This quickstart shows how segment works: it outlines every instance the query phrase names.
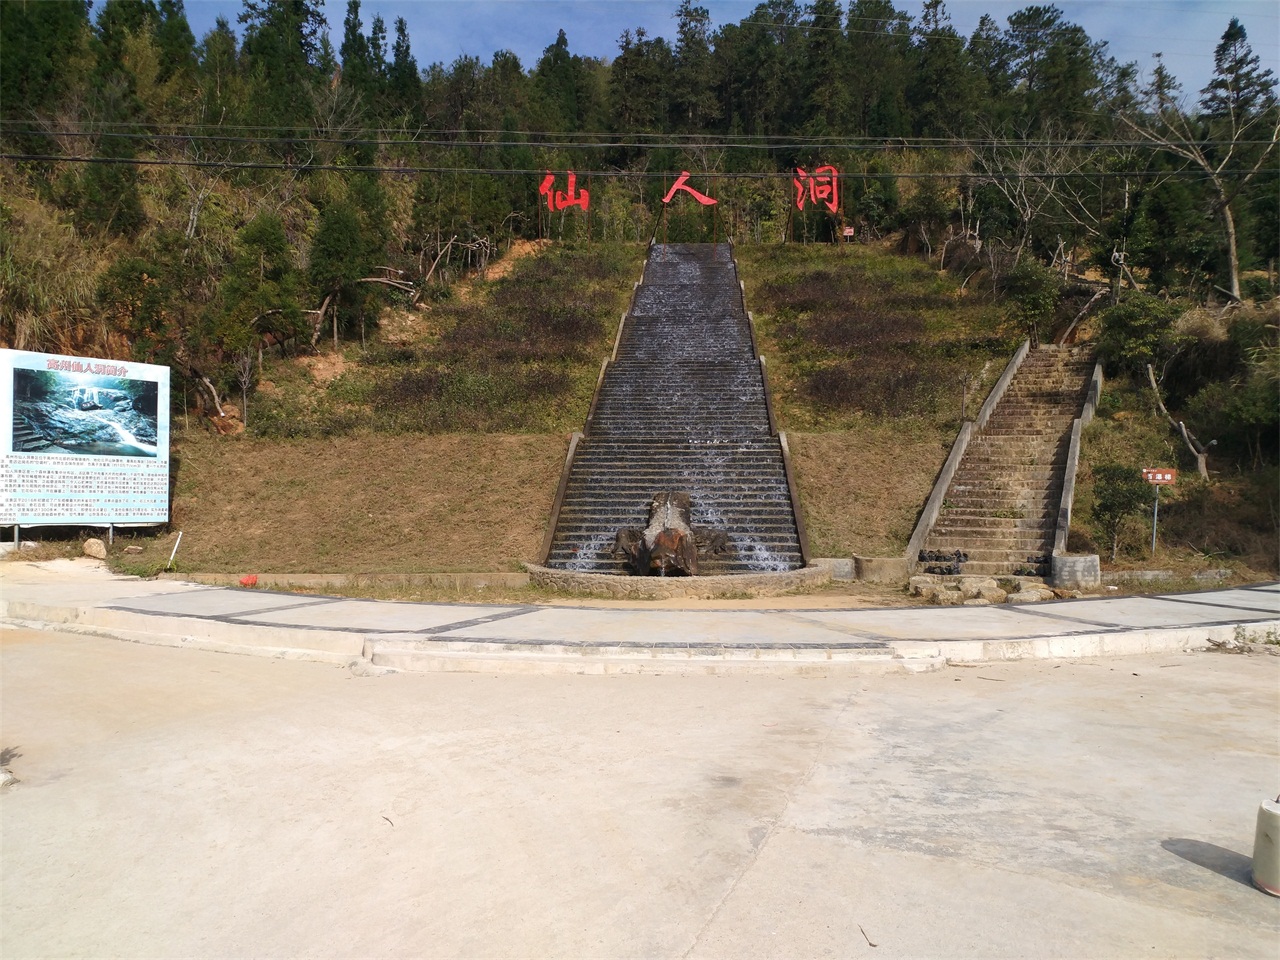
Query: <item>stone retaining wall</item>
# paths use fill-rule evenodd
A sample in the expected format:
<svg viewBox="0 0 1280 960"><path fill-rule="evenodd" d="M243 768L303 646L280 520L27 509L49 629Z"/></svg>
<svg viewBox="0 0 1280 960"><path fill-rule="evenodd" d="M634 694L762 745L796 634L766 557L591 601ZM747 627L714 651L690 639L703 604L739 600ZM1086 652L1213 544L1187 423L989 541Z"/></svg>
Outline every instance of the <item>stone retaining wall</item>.
<svg viewBox="0 0 1280 960"><path fill-rule="evenodd" d="M533 584L571 594L618 599L662 599L685 598L711 599L746 594L753 596L777 596L802 587L822 584L830 581L832 572L830 566L811 566L792 571L693 577L645 577L576 572L526 564Z"/></svg>

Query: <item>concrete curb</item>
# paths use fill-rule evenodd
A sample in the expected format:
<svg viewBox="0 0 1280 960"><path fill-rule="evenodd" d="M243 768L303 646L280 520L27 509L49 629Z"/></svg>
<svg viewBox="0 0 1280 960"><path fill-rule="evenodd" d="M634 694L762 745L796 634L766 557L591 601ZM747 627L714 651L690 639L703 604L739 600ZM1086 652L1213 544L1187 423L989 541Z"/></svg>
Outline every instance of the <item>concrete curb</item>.
<svg viewBox="0 0 1280 960"><path fill-rule="evenodd" d="M263 573L257 575L259 588L286 590L299 587L317 589L341 587L353 584L443 588L447 589L470 590L487 587L522 588L530 583L529 573L520 572L462 572L458 573L385 573L351 574L345 573L291 574ZM213 573L175 573L161 572L156 579L231 587L239 585L241 574Z"/></svg>
<svg viewBox="0 0 1280 960"><path fill-rule="evenodd" d="M790 571L690 577L642 577L580 572L526 564L532 583L574 595L614 599L660 599L683 598L710 599L738 596L745 594L758 597L778 596L800 588L824 584L832 580L832 568L825 565L812 565Z"/></svg>
<svg viewBox="0 0 1280 960"><path fill-rule="evenodd" d="M199 617L179 617L150 615L99 607L64 607L21 601L0 602L0 620L28 626L105 636L134 642L276 658L343 663L362 657L365 635L347 631L317 630L303 628L248 626Z"/></svg>
<svg viewBox="0 0 1280 960"><path fill-rule="evenodd" d="M628 674L837 676L853 674L921 673L956 665L1032 659L1068 659L1190 652L1234 639L1241 625L1233 624L1126 629L1044 637L985 640L928 641L892 639L843 648L839 645L693 642L682 644L555 640L536 642L235 623L202 617L147 614L103 607L74 607L18 600L0 602L0 618L9 624L103 636L132 642L217 652L344 664L383 671L612 675ZM1249 622L1248 633L1280 629L1280 618Z"/></svg>

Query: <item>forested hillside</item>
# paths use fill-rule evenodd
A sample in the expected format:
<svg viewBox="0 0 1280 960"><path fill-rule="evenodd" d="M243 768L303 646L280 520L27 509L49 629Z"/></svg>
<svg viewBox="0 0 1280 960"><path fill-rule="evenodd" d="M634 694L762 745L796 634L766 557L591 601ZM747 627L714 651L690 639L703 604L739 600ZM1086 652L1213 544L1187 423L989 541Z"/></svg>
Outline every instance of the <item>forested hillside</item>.
<svg viewBox="0 0 1280 960"><path fill-rule="evenodd" d="M1274 334L1261 322L1201 357L1177 322L1186 307L1274 296L1279 237L1275 78L1261 68L1242 26L1231 19L1214 49L1214 78L1203 91L1183 91L1162 66L1145 79L1053 6L1029 6L1000 23L987 16L969 38L954 31L942 0L908 11L887 0L768 0L740 22L712 31L706 10L681 0L676 42L628 31L611 62L578 56L561 30L534 65L505 52L428 65L415 63L405 23L367 15L357 0L327 12L318 0L246 0L237 21L193 37L180 0L8 0L0 5L0 340L17 348L125 355L174 367L178 397L196 398L207 411L256 384L258 350L285 342L303 351L374 339L383 311L447 297L451 280L498 257L514 239L593 241L732 238L740 244L900 238L903 250L1010 293L1028 331L1059 304L1066 277L1111 287L1102 307L1140 288L1175 310L1140 301L1111 341L1114 361L1141 376L1147 359L1189 369L1175 399L1190 403L1208 384L1247 379L1274 358ZM718 205L661 202L681 170ZM586 205L554 203L571 170ZM838 170L837 190L816 193L811 177L827 166Z"/></svg>

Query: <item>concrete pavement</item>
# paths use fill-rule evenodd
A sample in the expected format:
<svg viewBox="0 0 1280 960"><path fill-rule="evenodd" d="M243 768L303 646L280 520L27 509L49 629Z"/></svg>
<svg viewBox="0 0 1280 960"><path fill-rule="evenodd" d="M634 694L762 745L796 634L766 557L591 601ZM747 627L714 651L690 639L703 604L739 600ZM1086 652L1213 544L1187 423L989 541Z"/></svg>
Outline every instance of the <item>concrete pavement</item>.
<svg viewBox="0 0 1280 960"><path fill-rule="evenodd" d="M1257 806L1280 788L1277 728L1280 657L1174 652L1118 658L988 663L913 676L605 676L414 673L360 676L338 664L237 656L15 626L0 630L0 760L20 781L0 793L0 956L527 957L1277 957L1280 904L1246 883ZM205 616L241 611L222 594L126 584L85 591L86 609L200 596ZM524 613L468 630L520 624Z"/></svg>
<svg viewBox="0 0 1280 960"><path fill-rule="evenodd" d="M388 602L290 594L118 577L91 561L56 561L40 564L9 562L0 567L0 618L14 623L49 624L142 642L419 671L627 673L791 673L819 676L853 672L928 671L952 663L1182 651L1237 638L1264 638L1280 632L1280 583L1170 595L1068 600L1037 604L960 607L705 609L693 601L688 609L665 609Z"/></svg>

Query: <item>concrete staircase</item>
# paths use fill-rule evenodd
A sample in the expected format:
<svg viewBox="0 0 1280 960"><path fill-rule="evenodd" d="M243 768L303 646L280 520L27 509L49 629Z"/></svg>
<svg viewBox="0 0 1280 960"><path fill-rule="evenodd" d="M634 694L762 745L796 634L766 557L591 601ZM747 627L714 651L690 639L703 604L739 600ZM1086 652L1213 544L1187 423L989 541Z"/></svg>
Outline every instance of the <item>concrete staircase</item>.
<svg viewBox="0 0 1280 960"><path fill-rule="evenodd" d="M1087 396L1094 360L1084 348L1044 346L1029 352L983 428L972 437L947 491L939 516L924 542L919 557L921 571L973 575L1049 575L1072 426Z"/></svg>
<svg viewBox="0 0 1280 960"><path fill-rule="evenodd" d="M12 449L18 452L26 452L46 449L52 445L31 424L27 419L19 414L15 414L13 422Z"/></svg>
<svg viewBox="0 0 1280 960"><path fill-rule="evenodd" d="M686 490L692 497L692 523L726 531L732 548L726 556L700 564L703 575L792 570L805 563L780 439L772 429L761 366L754 344L730 247L725 244L652 245L643 276L624 321L614 358L607 364L582 438L578 441L560 499L545 565L554 568L616 574L627 573L623 560L611 555L618 529L646 526L649 499L662 490Z"/></svg>

